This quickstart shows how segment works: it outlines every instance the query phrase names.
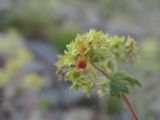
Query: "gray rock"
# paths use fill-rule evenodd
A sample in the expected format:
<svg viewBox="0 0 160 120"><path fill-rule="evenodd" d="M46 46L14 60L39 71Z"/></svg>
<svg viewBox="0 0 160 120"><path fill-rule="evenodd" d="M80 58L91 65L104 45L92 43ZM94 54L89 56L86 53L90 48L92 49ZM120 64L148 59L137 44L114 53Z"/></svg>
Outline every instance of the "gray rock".
<svg viewBox="0 0 160 120"><path fill-rule="evenodd" d="M57 52L56 51L53 47L53 46L45 42L35 41L31 41L33 42L29 42L28 45L28 46L33 53L35 53L35 55L45 61L51 65L55 65L53 64L56 63L57 59L56 55L57 57Z"/></svg>
<svg viewBox="0 0 160 120"><path fill-rule="evenodd" d="M11 0L0 0L0 12L3 11L9 10L11 6Z"/></svg>
<svg viewBox="0 0 160 120"><path fill-rule="evenodd" d="M77 109L73 109L67 112L63 115L63 120L93 120L93 118L94 114L92 110L84 108L75 108Z"/></svg>
<svg viewBox="0 0 160 120"><path fill-rule="evenodd" d="M158 101L157 99L157 102L152 103L152 105L150 107L152 113L157 116L160 117L160 100Z"/></svg>

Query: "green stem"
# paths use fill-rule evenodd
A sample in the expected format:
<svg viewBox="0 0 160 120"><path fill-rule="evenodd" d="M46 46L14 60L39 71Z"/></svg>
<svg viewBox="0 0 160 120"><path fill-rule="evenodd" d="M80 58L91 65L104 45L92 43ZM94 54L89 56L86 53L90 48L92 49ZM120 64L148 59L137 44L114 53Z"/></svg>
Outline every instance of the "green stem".
<svg viewBox="0 0 160 120"><path fill-rule="evenodd" d="M133 108L133 107L130 102L127 96L123 93L121 93L121 96L128 107L128 108L132 115L134 120L139 120L138 116L136 112ZM97 66L94 64L92 64L95 68L105 76L110 80L112 80L112 79L108 73L108 72L101 69Z"/></svg>

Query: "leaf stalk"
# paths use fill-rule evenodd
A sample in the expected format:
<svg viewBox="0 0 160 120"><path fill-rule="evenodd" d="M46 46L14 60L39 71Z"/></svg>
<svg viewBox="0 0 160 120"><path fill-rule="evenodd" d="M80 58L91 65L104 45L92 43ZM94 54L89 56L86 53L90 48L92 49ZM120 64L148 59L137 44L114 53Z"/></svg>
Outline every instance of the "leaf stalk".
<svg viewBox="0 0 160 120"><path fill-rule="evenodd" d="M126 104L129 110L132 115L134 120L139 120L138 116L132 105L129 100L127 96L126 94L125 96L125 94L121 92L121 96ZM111 76L107 73L109 72L103 70L96 65L94 64L92 64L94 67L95 68L101 73L105 76L110 80L112 80Z"/></svg>

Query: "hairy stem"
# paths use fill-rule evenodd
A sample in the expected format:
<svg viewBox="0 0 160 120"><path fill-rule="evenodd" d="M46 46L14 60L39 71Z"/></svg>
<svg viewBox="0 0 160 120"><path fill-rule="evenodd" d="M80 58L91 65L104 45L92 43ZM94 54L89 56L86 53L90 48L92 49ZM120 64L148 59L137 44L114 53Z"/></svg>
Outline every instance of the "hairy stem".
<svg viewBox="0 0 160 120"><path fill-rule="evenodd" d="M134 120L139 120L138 116L136 112L133 108L127 96L123 93L121 93L121 96L128 107L128 108L132 115ZM110 80L112 80L112 79L108 73L108 72L101 69L97 66L94 64L92 64L95 68L105 76Z"/></svg>

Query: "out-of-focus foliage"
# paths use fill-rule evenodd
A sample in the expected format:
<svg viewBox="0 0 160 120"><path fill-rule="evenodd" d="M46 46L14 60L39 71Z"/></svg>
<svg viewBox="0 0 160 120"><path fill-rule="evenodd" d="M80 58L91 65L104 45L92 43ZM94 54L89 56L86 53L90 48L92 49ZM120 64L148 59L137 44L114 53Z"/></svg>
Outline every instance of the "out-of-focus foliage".
<svg viewBox="0 0 160 120"><path fill-rule="evenodd" d="M37 39L35 38L46 39L52 41L58 49L62 50L64 49L66 44L70 42L75 36L76 28L73 26L62 26L60 25L62 21L63 17L65 17L63 12L60 12L56 5L58 5L57 4L50 0L44 0L46 1L40 0L31 0L27 1L23 0L18 4L15 4L13 7L12 12L9 12L9 14L7 14L6 19L3 24L3 28L5 29L16 28L18 31L29 39Z"/></svg>
<svg viewBox="0 0 160 120"><path fill-rule="evenodd" d="M45 36L47 36L48 33L51 28L54 27L54 21L53 23L54 17L53 11L54 12L48 0L48 2L44 2L41 0L40 1L36 0L31 0L27 1L27 2L23 0L23 2L20 2L18 5L14 6L14 9L12 9L12 12L10 12L6 19L5 24L5 26L6 28L11 27L17 28L21 33L25 35L30 37L30 36L34 34L38 36L42 35L42 37Z"/></svg>
<svg viewBox="0 0 160 120"><path fill-rule="evenodd" d="M15 30L11 30L11 31L5 34L0 35L0 58L5 60L1 60L5 62L6 63L0 63L5 65L0 68L0 86L3 87L11 83L12 81L20 71L22 71L24 66L33 59L33 55L32 54L28 49L24 47L24 43L22 38ZM39 75L35 73L29 73L24 83L22 81L19 81L23 83L20 87L25 86L28 88L31 86L38 87L42 87L42 80L41 80Z"/></svg>
<svg viewBox="0 0 160 120"><path fill-rule="evenodd" d="M142 62L145 63L147 66L148 67L143 70L147 71L147 69L153 72L160 71L160 61L159 63L160 55L160 50L159 43L160 45L159 41L153 39L149 39L147 40L142 42L142 48L141 46L142 52L141 50L142 55L142 59L141 64Z"/></svg>
<svg viewBox="0 0 160 120"><path fill-rule="evenodd" d="M106 106L106 112L110 115L114 115L116 113L120 112L121 106L121 100L117 99L119 98L113 97L110 96L107 100L106 103L107 103Z"/></svg>
<svg viewBox="0 0 160 120"><path fill-rule="evenodd" d="M41 100L39 104L39 109L43 111L47 110L55 106L55 105L54 101L42 100Z"/></svg>
<svg viewBox="0 0 160 120"><path fill-rule="evenodd" d="M26 77L24 82L24 86L22 86L26 89L30 88L35 89L37 89L42 88L43 84L42 79L39 75L35 74L30 74L27 76Z"/></svg>
<svg viewBox="0 0 160 120"><path fill-rule="evenodd" d="M4 29L12 28L16 28L21 33L30 39L35 38L42 38L46 39L53 40L53 44L62 52L65 48L65 45L72 41L76 34L77 30L81 28L80 24L76 24L76 22L72 24L68 23L66 25L62 25L60 24L64 24L65 17L67 22L69 18L66 18L65 14L68 14L64 11L59 9L57 6L62 5L67 5L68 7L71 5L80 6L78 5L77 5L77 1L63 1L55 0L54 2L51 0L44 0L46 1L40 0L32 0L24 1L26 0L22 0L19 3L14 5L11 12L8 13L6 17L4 23L2 24ZM105 0L99 1L94 0L92 5L95 5L99 10L99 12L101 12L105 15L111 15L112 11L119 11L123 9L128 5L124 5L124 3L127 4L127 0L124 0L120 2L110 0L104 1ZM79 1L80 5L82 5L86 2L89 5L91 1L89 0L88 1ZM100 2L102 4L96 4Z"/></svg>
<svg viewBox="0 0 160 120"><path fill-rule="evenodd" d="M149 75L152 76L153 74L157 74L158 71L160 71L160 63L159 61L160 57L159 53L160 55L159 41L155 40L157 39L150 38L150 39L143 41L140 43L140 56L138 61L136 65L135 66L136 71L134 71L135 74L139 74L139 76L144 77ZM142 71L144 72L139 72Z"/></svg>
<svg viewBox="0 0 160 120"><path fill-rule="evenodd" d="M54 38L53 43L55 46L55 48L56 46L58 50L62 53L66 47L66 45L72 41L75 37L76 35L76 31L78 30L72 29L67 29L63 30L65 29L60 29L58 28L55 32L54 34L53 32L53 40Z"/></svg>

